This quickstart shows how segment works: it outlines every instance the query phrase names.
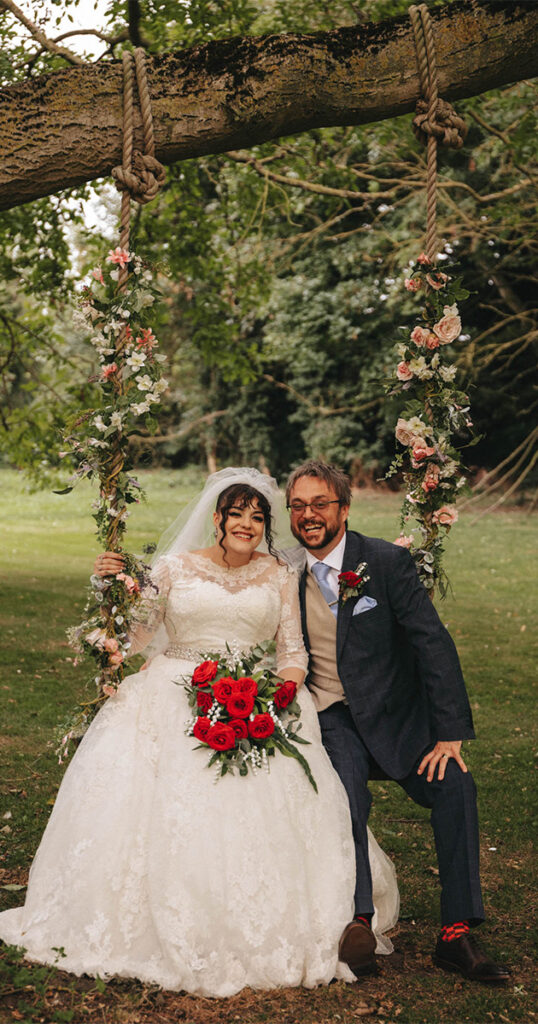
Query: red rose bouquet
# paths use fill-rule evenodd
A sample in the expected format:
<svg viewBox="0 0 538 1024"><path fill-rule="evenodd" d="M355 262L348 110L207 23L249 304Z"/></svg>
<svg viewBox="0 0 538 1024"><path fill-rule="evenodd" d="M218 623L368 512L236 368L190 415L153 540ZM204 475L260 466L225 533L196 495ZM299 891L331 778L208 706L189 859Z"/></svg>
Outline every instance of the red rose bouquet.
<svg viewBox="0 0 538 1024"><path fill-rule="evenodd" d="M196 667L190 679L183 681L193 714L186 733L198 740L198 747L206 747L211 751L208 766L216 766L217 778L237 769L240 775L247 776L249 768L255 775L261 769L269 771L269 758L279 751L298 760L317 793L317 787L307 762L296 746L310 742L298 735L300 728L300 708L296 698L297 688L294 682L284 680L269 669L261 667L260 663L274 652L274 643L258 646L245 655L236 656L231 653L210 655Z"/></svg>
<svg viewBox="0 0 538 1024"><path fill-rule="evenodd" d="M359 597L365 585L369 580L370 576L366 574L367 567L367 563L364 562L359 564L354 572L352 571L341 572L338 577L339 591L339 597L342 604L352 597Z"/></svg>

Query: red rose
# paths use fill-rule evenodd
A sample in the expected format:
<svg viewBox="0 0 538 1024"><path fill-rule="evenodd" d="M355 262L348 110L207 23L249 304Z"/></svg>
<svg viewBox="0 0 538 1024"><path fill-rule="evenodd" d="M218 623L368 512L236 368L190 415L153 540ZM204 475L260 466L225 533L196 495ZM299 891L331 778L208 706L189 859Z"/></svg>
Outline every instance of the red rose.
<svg viewBox="0 0 538 1024"><path fill-rule="evenodd" d="M275 728L274 721L268 713L256 714L253 720L248 723L248 727L250 736L255 739L264 739L268 737L273 733Z"/></svg>
<svg viewBox="0 0 538 1024"><path fill-rule="evenodd" d="M193 734L196 738L202 742L207 742L207 735L211 725L209 718L205 717L199 717L194 725Z"/></svg>
<svg viewBox="0 0 538 1024"><path fill-rule="evenodd" d="M197 666L193 673L192 680L192 684L199 686L205 686L215 678L218 668L218 661L213 661L209 660L203 662Z"/></svg>
<svg viewBox="0 0 538 1024"><path fill-rule="evenodd" d="M236 736L238 740L247 738L248 734L248 729L245 720L238 718L234 718L227 723L231 729L233 729Z"/></svg>
<svg viewBox="0 0 538 1024"><path fill-rule="evenodd" d="M234 693L226 702L226 710L231 717L244 718L248 717L252 711L254 706L254 695L248 694Z"/></svg>
<svg viewBox="0 0 538 1024"><path fill-rule="evenodd" d="M204 716L207 713L211 707L213 703L213 699L212 695L208 692L203 690L199 690L197 694L197 706L201 711Z"/></svg>
<svg viewBox="0 0 538 1024"><path fill-rule="evenodd" d="M223 677L215 683L212 688L213 694L217 701L222 704L226 704L226 702L232 695L236 681L230 677Z"/></svg>
<svg viewBox="0 0 538 1024"><path fill-rule="evenodd" d="M251 694L254 698L258 693L258 686L255 680L250 677L243 677L234 681L233 692L235 694L239 693L243 695Z"/></svg>
<svg viewBox="0 0 538 1024"><path fill-rule="evenodd" d="M278 686L274 696L274 703L278 708L283 709L287 707L294 699L296 695L297 689L296 683L292 681L286 681Z"/></svg>
<svg viewBox="0 0 538 1024"><path fill-rule="evenodd" d="M356 572L349 571L340 573L338 579L343 582L350 587L358 585L361 581L362 578L355 573Z"/></svg>
<svg viewBox="0 0 538 1024"><path fill-rule="evenodd" d="M236 733L229 725L218 722L215 725L211 726L206 735L206 741L211 748L220 751L225 751L233 748L236 744Z"/></svg>

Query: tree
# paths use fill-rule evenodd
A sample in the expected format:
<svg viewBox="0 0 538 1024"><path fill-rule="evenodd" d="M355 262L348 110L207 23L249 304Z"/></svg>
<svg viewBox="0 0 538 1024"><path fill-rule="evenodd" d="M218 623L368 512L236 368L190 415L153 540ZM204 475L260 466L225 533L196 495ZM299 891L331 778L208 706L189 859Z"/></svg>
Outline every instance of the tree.
<svg viewBox="0 0 538 1024"><path fill-rule="evenodd" d="M218 153L325 126L370 123L411 111L420 94L413 34L409 18L403 17L387 22L346 27L310 35L292 34L220 39L195 48L148 58L157 157L166 163L210 153ZM111 60L89 65L78 66L43 77L30 77L0 93L0 210L109 174L112 167L121 162L122 114L122 67ZM440 93L448 100L467 97L538 74L538 8L534 5L489 0L459 1L432 8ZM44 41L40 32L39 41L62 57L63 46ZM1 0L0 6L16 11L13 0Z"/></svg>

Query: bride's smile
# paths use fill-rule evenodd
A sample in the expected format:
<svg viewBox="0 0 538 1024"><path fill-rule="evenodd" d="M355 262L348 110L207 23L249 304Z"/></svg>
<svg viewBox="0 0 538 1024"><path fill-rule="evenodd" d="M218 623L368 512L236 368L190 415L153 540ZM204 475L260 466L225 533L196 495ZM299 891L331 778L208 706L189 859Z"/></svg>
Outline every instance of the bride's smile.
<svg viewBox="0 0 538 1024"><path fill-rule="evenodd" d="M217 531L216 542L214 549L216 559L225 562L231 567L246 564L263 539L265 520L263 512L254 498L253 502L242 507L234 505L228 509L226 515L219 511L215 513L214 519Z"/></svg>

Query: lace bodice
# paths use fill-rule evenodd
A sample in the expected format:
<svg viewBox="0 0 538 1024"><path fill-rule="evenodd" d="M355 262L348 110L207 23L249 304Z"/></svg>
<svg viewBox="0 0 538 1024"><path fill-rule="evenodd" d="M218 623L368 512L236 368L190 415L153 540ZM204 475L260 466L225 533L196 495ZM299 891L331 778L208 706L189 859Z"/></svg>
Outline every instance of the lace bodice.
<svg viewBox="0 0 538 1024"><path fill-rule="evenodd" d="M146 613L131 637L133 654L148 646L162 623L171 646L180 645L202 652L225 650L227 643L239 650L247 650L256 644L276 639L276 671L294 666L306 671L308 661L302 638L296 573L270 556L259 556L243 566L235 568L221 567L202 555L186 553L176 556L165 556L156 563L152 573L152 579L159 592L148 597Z"/></svg>

